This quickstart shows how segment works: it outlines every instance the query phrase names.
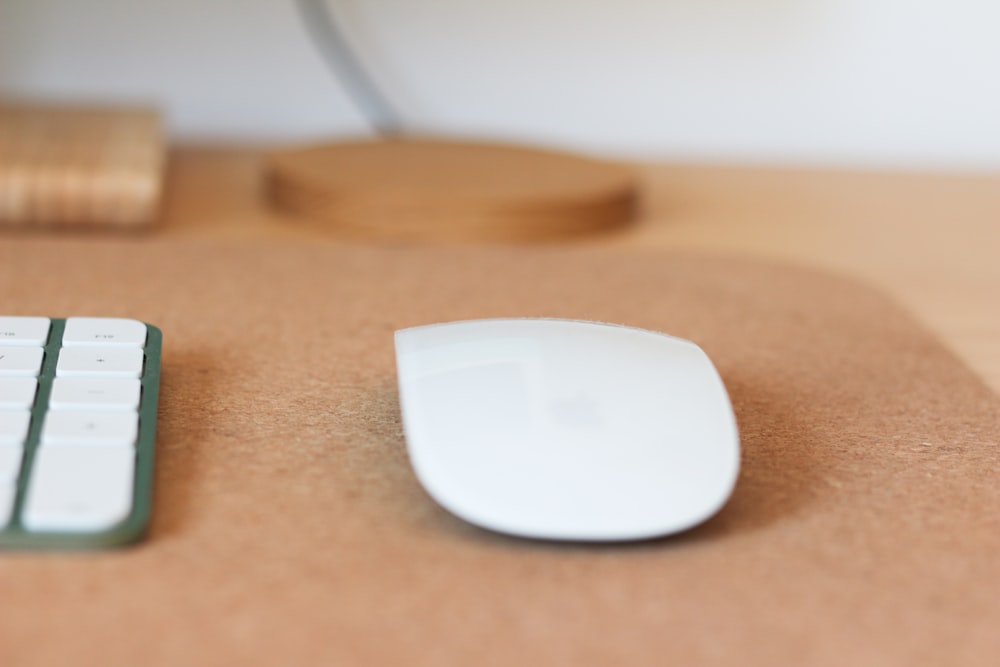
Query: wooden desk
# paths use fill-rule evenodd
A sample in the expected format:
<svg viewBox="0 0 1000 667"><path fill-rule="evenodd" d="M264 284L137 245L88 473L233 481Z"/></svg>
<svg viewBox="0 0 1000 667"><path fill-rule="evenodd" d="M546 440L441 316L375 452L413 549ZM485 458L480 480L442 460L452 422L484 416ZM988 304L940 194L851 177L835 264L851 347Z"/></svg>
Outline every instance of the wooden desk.
<svg viewBox="0 0 1000 667"><path fill-rule="evenodd" d="M638 223L625 233L581 239L580 244L604 244L608 248L648 251L679 249L770 258L847 274L877 285L914 313L995 390L1000 392L1000 260L1000 175L955 175L691 166L646 165L638 167L644 187L644 210ZM161 231L166 236L229 238L307 238L337 242L322 231L301 224L268 206L262 187L263 150L252 149L185 147L172 151Z"/></svg>
<svg viewBox="0 0 1000 667"><path fill-rule="evenodd" d="M47 234L0 243L0 298L13 313L124 315L157 323L165 335L154 513L148 540L133 549L85 554L5 554L0 571L0 665L322 664L493 665L717 664L721 665L950 664L993 666L1000 651L1000 604L990 583L1000 581L996 434L1000 431L1000 402L926 331L867 284L873 283L916 313L998 389L1000 322L992 301L1000 274L991 262L997 234L990 224L1000 210L996 178L645 166L646 212L632 229L549 248L420 248L341 241L275 211L263 199L261 150L175 150L161 224L149 236L94 240ZM624 545L545 544L509 539L470 528L426 497L407 459L395 385L392 331L427 322L515 315L589 317L677 333L706 346L727 384L741 432L741 470L736 493L713 520L676 538ZM831 270L856 280L781 265L780 261Z"/></svg>

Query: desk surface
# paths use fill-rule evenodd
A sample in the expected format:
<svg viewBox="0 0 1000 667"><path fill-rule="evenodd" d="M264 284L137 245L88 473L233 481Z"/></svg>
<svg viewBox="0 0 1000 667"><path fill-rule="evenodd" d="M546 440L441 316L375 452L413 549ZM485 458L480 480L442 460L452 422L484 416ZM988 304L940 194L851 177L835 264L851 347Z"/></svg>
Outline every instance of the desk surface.
<svg viewBox="0 0 1000 667"><path fill-rule="evenodd" d="M665 165L638 166L645 206L638 223L625 232L582 239L578 244L602 244L609 248L648 251L683 249L776 259L857 277L882 289L921 320L996 391L1000 392L1000 311L995 307L1000 289L1000 264L995 257L1000 244L1000 175L963 175ZM268 206L262 191L263 150L183 147L172 151L160 234L172 237L334 239L320 230L300 224Z"/></svg>
<svg viewBox="0 0 1000 667"><path fill-rule="evenodd" d="M166 332L157 449L156 500L149 540L135 549L80 555L5 554L0 567L0 665L192 664L546 664L993 664L1000 651L1000 609L992 583L1000 580L996 433L1000 430L998 398L885 295L903 303L998 387L998 317L990 300L1000 276L990 261L998 209L997 179L669 167L642 167L647 208L638 225L619 233L544 249L403 247L336 241L269 208L263 198L260 151L187 149L174 153L161 226L148 238L118 240L41 237L0 243L0 299L13 312L127 315L157 323ZM420 489L406 458L395 386L391 331L420 323L515 314L578 317L581 313L697 339L712 356L728 386L741 431L742 461L737 491L716 518L676 539L603 547L527 543L475 531L437 507ZM861 280L794 268L797 264L829 269Z"/></svg>

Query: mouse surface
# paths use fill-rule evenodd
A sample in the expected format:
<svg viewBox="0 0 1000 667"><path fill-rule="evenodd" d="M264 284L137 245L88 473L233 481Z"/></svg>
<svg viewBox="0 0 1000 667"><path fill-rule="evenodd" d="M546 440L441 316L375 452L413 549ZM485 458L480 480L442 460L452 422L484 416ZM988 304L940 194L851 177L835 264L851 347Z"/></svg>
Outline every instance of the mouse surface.
<svg viewBox="0 0 1000 667"><path fill-rule="evenodd" d="M695 343L651 331L593 322L546 319L491 319L428 325L396 331L395 342L401 410L409 457L422 486L442 506L464 520L487 529L525 537L577 541L615 541L653 538L687 529L714 515L731 495L739 468L739 437L726 389L710 360Z"/></svg>

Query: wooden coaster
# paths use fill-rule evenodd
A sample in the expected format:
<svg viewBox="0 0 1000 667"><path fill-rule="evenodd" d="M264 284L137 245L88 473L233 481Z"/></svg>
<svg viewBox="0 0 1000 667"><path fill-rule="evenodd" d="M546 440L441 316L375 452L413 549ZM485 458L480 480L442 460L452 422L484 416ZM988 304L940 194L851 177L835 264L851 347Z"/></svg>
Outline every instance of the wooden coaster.
<svg viewBox="0 0 1000 667"><path fill-rule="evenodd" d="M160 198L165 151L160 118L156 110L141 108L116 108L6 105L0 107L0 225L35 226L42 225L135 227L152 221Z"/></svg>
<svg viewBox="0 0 1000 667"><path fill-rule="evenodd" d="M388 240L453 241L495 240L528 241L585 233L622 226L632 220L638 196L634 174L626 167L563 153L498 144L484 144L418 139L394 139L330 144L276 153L269 160L268 183L272 200L285 209L326 227L332 234Z"/></svg>

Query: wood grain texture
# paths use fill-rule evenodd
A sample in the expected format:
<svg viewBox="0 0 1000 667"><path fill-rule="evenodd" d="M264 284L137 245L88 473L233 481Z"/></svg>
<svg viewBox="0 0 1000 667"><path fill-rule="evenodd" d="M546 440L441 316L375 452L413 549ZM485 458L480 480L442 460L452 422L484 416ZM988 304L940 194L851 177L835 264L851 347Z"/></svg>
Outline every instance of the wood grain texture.
<svg viewBox="0 0 1000 667"><path fill-rule="evenodd" d="M150 108L17 105L0 104L0 226L34 227L73 226L130 228L145 225L153 220L160 197L165 153L160 117L157 111Z"/></svg>
<svg viewBox="0 0 1000 667"><path fill-rule="evenodd" d="M624 166L564 153L507 145L406 138L332 143L276 152L269 157L266 175L269 194L276 204L312 223L319 230L336 236L397 241L523 241L560 238L627 225L634 217L637 195L634 171Z"/></svg>
<svg viewBox="0 0 1000 667"><path fill-rule="evenodd" d="M209 664L464 665L994 665L1000 652L1000 606L993 583L1000 580L998 399L931 335L883 295L856 281L787 265L685 252L611 252L599 247L388 247L275 240L64 240L48 238L0 241L0 300L11 313L128 315L158 324L164 331L156 498L150 540L129 550L82 555L3 554L0 564L0 663L7 665ZM715 519L685 536L630 545L552 545L498 537L469 527L441 510L421 491L407 463L398 412L392 350L392 330L428 322L491 316L555 316L621 322L697 340L715 361L733 399L742 439L743 467L733 499Z"/></svg>

